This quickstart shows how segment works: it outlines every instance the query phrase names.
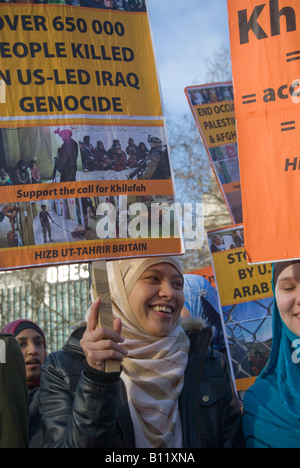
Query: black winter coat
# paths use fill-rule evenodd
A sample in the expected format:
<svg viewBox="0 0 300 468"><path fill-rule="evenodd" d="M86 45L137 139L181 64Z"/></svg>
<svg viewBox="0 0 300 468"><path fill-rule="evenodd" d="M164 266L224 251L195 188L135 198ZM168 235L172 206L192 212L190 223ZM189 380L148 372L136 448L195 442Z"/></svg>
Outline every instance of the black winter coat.
<svg viewBox="0 0 300 468"><path fill-rule="evenodd" d="M70 337L63 350L49 355L42 369L40 392L40 408L44 438L44 447L51 448L57 447L74 448L135 448L134 430L131 420L125 388L119 373L105 373L89 368L79 342L86 328L78 328ZM209 327L190 334L191 345L188 365L186 369L184 387L179 401L183 433L183 448L231 448L243 446L241 426L241 410L235 394L232 389L231 379L226 359L223 355L212 350L209 346L212 334Z"/></svg>

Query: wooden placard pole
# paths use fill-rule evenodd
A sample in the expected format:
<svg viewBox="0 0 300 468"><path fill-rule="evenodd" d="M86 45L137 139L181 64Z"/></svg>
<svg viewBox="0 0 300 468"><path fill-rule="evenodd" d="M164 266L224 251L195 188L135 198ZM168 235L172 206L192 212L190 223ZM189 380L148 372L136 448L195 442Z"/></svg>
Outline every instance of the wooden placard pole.
<svg viewBox="0 0 300 468"><path fill-rule="evenodd" d="M101 301L99 312L98 322L98 326L113 329L113 317L112 306L109 283L108 278L106 260L92 262L92 297L93 301L100 297ZM105 364L105 372L120 372L120 362L113 360L107 360Z"/></svg>

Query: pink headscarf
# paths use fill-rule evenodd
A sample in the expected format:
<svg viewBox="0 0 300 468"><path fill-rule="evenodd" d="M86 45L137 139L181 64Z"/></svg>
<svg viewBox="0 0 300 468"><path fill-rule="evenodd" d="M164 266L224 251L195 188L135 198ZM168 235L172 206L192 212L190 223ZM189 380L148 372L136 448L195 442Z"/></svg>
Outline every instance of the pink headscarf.
<svg viewBox="0 0 300 468"><path fill-rule="evenodd" d="M29 329L33 329L37 331L42 337L44 343L45 351L45 357L46 355L46 341L44 333L40 327L32 321L21 319L12 322L6 325L1 331L3 333L7 333L12 334L16 337L24 330ZM32 382L28 382L28 388L32 389L38 387L40 384L40 379L35 380L37 381Z"/></svg>

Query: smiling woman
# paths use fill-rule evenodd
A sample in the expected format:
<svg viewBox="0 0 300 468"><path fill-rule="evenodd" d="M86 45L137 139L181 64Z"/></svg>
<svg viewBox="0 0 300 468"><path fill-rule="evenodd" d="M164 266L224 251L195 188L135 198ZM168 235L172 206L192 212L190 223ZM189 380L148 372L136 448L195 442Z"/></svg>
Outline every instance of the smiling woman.
<svg viewBox="0 0 300 468"><path fill-rule="evenodd" d="M166 257L160 260L156 258L140 259L129 261L113 262L108 265L108 272L111 279L112 299L115 309L114 314L122 321L122 332L125 339L123 346L127 353L123 360L123 372L122 379L127 390L130 412L134 428L137 447L150 447L157 446L176 447L182 445L182 435L178 407L178 399L183 387L185 369L188 361L189 341L178 320L184 303L183 286L183 280L180 263L174 258ZM160 355L159 361L153 357Z"/></svg>
<svg viewBox="0 0 300 468"><path fill-rule="evenodd" d="M167 262L151 266L143 272L128 296L128 301L132 312L139 323L139 328L144 332L152 336L161 337L166 336L171 333L177 322L184 304L183 283L183 276L175 265Z"/></svg>
<svg viewBox="0 0 300 468"><path fill-rule="evenodd" d="M287 328L298 337L300 337L300 262L285 262L282 264L278 263L275 267L274 272L276 288L275 293L278 307L281 318Z"/></svg>
<svg viewBox="0 0 300 468"><path fill-rule="evenodd" d="M107 262L107 267L114 318L114 330L98 326L98 316L101 299L97 299L87 314L87 324L75 330L61 352L48 356L42 371L41 392L40 400L46 447L146 448L160 448L235 447L242 445L240 426L241 414L224 355L210 351L211 330L202 324L195 329L184 331L181 325L180 315L184 302L182 269L179 260L173 257L151 257ZM114 360L121 364L121 372L105 372L105 360Z"/></svg>
<svg viewBox="0 0 300 468"><path fill-rule="evenodd" d="M300 401L299 392L300 370L299 360L294 357L299 355L299 351L294 349L299 347L300 327L300 260L296 261L276 263L273 270L273 287L275 294L273 317L273 340L270 358L266 367L255 383L246 393L244 401L244 408L243 425L247 448L300 448Z"/></svg>

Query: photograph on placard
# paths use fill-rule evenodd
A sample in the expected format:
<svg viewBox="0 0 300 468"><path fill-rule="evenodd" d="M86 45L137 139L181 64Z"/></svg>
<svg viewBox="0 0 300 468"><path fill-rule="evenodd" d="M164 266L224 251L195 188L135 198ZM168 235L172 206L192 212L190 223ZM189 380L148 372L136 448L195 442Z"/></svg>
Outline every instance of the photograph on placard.
<svg viewBox="0 0 300 468"><path fill-rule="evenodd" d="M130 180L137 179L158 180L171 178L171 171L166 132L164 128L112 127L98 127L70 126L66 128L48 127L36 127L8 129L1 129L0 134L0 188L9 185L26 185L55 182L60 183L67 182L101 180Z"/></svg>

